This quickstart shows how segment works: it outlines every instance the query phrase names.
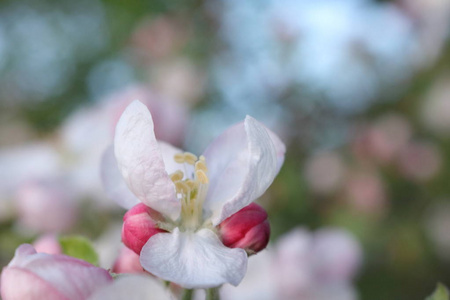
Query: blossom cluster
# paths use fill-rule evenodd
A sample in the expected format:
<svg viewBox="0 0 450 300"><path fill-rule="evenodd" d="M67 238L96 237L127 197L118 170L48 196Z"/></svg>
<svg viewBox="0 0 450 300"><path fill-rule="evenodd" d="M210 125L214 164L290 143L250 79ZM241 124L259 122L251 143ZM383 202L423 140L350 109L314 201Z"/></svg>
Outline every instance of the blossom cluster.
<svg viewBox="0 0 450 300"><path fill-rule="evenodd" d="M285 146L275 134L251 117L227 130L212 143L200 157L155 139L153 119L147 107L139 101L134 101L124 110L115 130L114 145L106 149L102 162L102 173L104 186L108 194L128 211L123 217L122 241L128 248L115 263L113 271L120 272L148 273L186 288L212 288L227 283L238 285L242 280L246 272L248 256L257 253L267 246L270 234L270 228L265 210L260 206L252 202L264 193L280 170L284 160ZM55 299L96 299L99 290L112 279L107 271L61 254L57 241L49 237L40 241L36 247L50 254L38 253L31 245L22 245L17 249L15 257L2 274L2 298L7 299L23 299L42 298L44 294L54 295ZM14 288L15 282L28 280L27 288L18 290ZM103 293L111 293L112 287ZM72 281L67 276L75 276ZM120 285L117 280L113 286ZM99 282L90 278L97 277Z"/></svg>

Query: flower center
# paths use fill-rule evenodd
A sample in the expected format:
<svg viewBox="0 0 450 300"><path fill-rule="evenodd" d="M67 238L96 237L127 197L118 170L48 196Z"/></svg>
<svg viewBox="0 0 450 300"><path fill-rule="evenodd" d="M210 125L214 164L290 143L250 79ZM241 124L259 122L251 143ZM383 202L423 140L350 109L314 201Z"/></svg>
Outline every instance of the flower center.
<svg viewBox="0 0 450 300"><path fill-rule="evenodd" d="M171 180L173 181L176 188L177 197L181 202L182 206L181 211L181 216L180 225L181 229L195 230L199 228L203 220L203 204L205 200L209 184L208 171L206 164L206 160L204 156L197 157L197 156L188 152L176 154L174 157L175 162L182 164L184 165L184 171L178 170L170 175Z"/></svg>

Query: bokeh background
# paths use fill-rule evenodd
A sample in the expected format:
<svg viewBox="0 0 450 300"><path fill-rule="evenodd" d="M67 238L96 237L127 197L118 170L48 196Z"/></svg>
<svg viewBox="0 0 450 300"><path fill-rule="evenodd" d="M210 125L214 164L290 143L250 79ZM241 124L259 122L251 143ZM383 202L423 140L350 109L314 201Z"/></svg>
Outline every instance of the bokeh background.
<svg viewBox="0 0 450 300"><path fill-rule="evenodd" d="M360 299L422 299L432 291L437 281L450 283L450 151L450 0L444 0L226 0L121 1L117 0L1 0L0 5L0 268L10 261L17 246L48 233L82 234L95 241L101 256L112 237L120 244L120 224L124 211L111 200L102 188L100 170L101 154L112 141L115 123L128 102L136 98L146 102L154 116L157 137L199 154L211 140L227 127L250 114L277 133L287 145L285 164L271 188L259 201L268 211L272 229L271 241L275 243L286 233L299 226L312 231L323 228L341 228L351 233L362 249L363 258L353 282Z"/></svg>

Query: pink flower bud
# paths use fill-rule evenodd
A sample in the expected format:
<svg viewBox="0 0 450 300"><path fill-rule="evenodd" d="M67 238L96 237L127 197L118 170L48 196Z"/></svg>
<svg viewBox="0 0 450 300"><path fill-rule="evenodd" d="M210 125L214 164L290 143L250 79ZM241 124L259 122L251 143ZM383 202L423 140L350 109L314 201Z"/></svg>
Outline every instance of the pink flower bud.
<svg viewBox="0 0 450 300"><path fill-rule="evenodd" d="M246 253L253 254L259 252L267 246L270 235L270 226L267 217L266 211L260 206L255 203L252 203L245 207L222 222L219 226L219 230L222 241L225 246L232 248L242 248L248 252Z"/></svg>
<svg viewBox="0 0 450 300"><path fill-rule="evenodd" d="M124 216L123 221L124 221L122 229L122 240L125 245L139 255L142 248L148 240L149 238L158 233L166 231L157 227L156 222L163 219L161 214L142 203L140 203L129 210Z"/></svg>

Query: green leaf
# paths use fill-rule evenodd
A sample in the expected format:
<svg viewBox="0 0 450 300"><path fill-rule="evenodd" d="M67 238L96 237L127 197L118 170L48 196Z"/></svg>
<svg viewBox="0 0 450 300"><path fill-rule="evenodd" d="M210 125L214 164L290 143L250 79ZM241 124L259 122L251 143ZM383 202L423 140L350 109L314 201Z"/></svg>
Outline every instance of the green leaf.
<svg viewBox="0 0 450 300"><path fill-rule="evenodd" d="M99 260L98 255L88 239L82 236L66 236L58 238L62 248L63 254L84 260L94 265L98 266Z"/></svg>
<svg viewBox="0 0 450 300"><path fill-rule="evenodd" d="M432 295L428 296L425 300L449 300L449 294L448 290L445 285L441 284L443 283L438 283L436 288Z"/></svg>

